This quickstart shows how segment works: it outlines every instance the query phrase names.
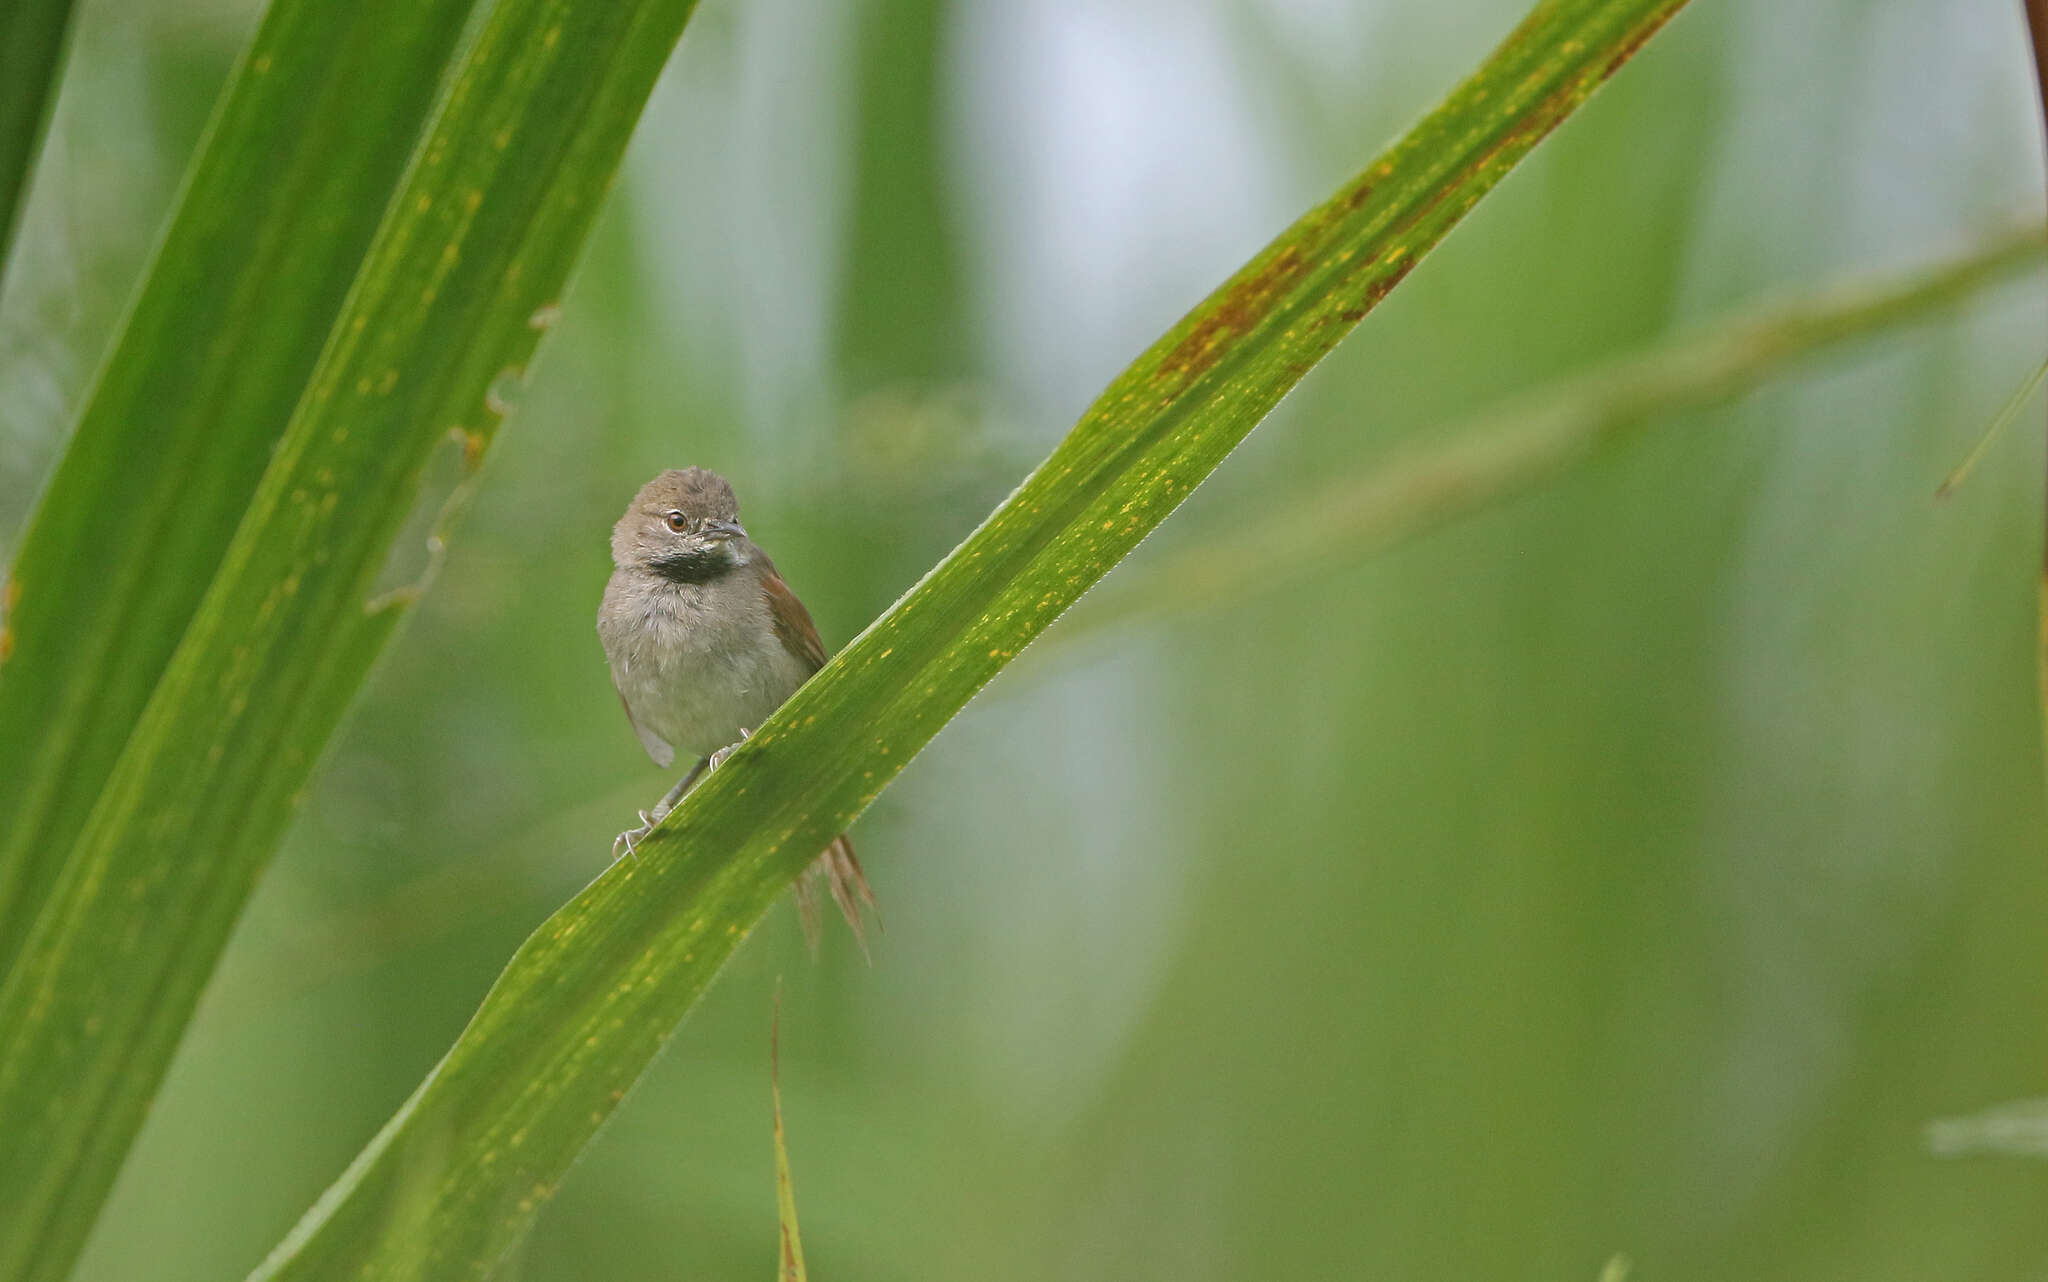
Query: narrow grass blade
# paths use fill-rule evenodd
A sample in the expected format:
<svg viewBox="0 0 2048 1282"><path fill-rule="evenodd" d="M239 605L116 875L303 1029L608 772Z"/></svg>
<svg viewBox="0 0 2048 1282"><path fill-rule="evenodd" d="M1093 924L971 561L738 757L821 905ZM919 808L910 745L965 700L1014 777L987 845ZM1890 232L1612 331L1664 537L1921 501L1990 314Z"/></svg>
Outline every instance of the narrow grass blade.
<svg viewBox="0 0 2048 1282"><path fill-rule="evenodd" d="M218 103L163 240L20 545L5 592L0 649L0 836L0 978L12 968L63 864L217 567L330 331L394 185L413 151L446 62L471 11L471 0L277 0L268 11Z"/></svg>
<svg viewBox="0 0 2048 1282"><path fill-rule="evenodd" d="M1937 497L1946 498L1965 482L1999 439L2010 426L2048 378L2048 357L2044 359L2008 400L1984 431L1968 454L1937 488Z"/></svg>
<svg viewBox="0 0 2048 1282"><path fill-rule="evenodd" d="M779 1282L806 1282L807 1276L803 1255L780 1102L779 1079L779 992L771 1036L771 1092L773 1108L773 1133L779 1230L779 1262L777 1271Z"/></svg>
<svg viewBox="0 0 2048 1282"><path fill-rule="evenodd" d="M986 522L769 720L640 847L640 858L618 863L528 938L444 1060L254 1276L267 1282L330 1282L369 1277L425 1282L483 1278L510 1247L742 938L795 876L987 681L1177 506L1277 402L1524 155L1681 7L1676 0L1562 0L1539 5L1474 77L1329 202L1311 211L1155 344L1112 384L1057 449ZM608 834L592 834L591 858L602 859Z"/></svg>
<svg viewBox="0 0 2048 1282"><path fill-rule="evenodd" d="M1428 439L1318 488L1281 512L1261 512L1258 522L1226 521L1227 533L1195 539L1157 564L1107 587L1077 610L1052 641L1061 648L1120 623L1275 591L1314 576L1336 561L1363 557L1550 480L1586 457L1662 422L1659 416L1727 400L1785 372L1798 361L1928 318L1999 282L2048 263L2048 233L2030 228L1999 237L1959 257L1882 280L1852 280L1801 298L1780 302L1598 369L1572 376L1465 422L1426 434Z"/></svg>
<svg viewBox="0 0 2048 1282"><path fill-rule="evenodd" d="M45 134L50 110L55 101L59 70L71 23L72 0L6 0L0 3L0 284L5 282L7 267L29 181Z"/></svg>
<svg viewBox="0 0 2048 1282"><path fill-rule="evenodd" d="M497 0L466 38L328 340L214 578L108 779L0 996L0 1136L0 1279L58 1279L66 1270L126 1151L219 951L319 752L410 595L402 593L369 610L364 602L391 540L407 515L428 455L453 426L475 458L495 434L502 397L533 351L645 100L692 7L690 0Z"/></svg>

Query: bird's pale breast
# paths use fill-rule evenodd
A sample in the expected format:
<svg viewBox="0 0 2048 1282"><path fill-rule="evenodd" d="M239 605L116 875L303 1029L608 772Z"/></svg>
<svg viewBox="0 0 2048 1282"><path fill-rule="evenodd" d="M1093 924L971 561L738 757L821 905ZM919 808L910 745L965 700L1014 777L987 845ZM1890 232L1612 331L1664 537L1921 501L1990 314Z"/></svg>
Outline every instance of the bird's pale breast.
<svg viewBox="0 0 2048 1282"><path fill-rule="evenodd" d="M616 573L608 586L598 626L614 680L645 746L660 765L669 765L677 753L700 758L739 740L741 731L757 727L808 677L808 670L775 638L759 580L751 573L736 573L706 584L676 584Z"/></svg>

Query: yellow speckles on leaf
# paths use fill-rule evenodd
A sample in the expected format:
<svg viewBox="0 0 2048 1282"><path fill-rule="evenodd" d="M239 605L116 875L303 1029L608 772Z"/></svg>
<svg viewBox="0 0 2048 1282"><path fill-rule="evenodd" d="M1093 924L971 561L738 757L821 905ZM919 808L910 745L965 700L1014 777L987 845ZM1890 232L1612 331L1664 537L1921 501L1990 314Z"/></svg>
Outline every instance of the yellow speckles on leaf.
<svg viewBox="0 0 2048 1282"><path fill-rule="evenodd" d="M319 509L324 513L331 513L337 505L339 496L338 492L330 490L322 496Z"/></svg>
<svg viewBox="0 0 2048 1282"><path fill-rule="evenodd" d="M269 72L273 64L272 56L267 52L258 55L251 60L250 70L253 75L261 76Z"/></svg>
<svg viewBox="0 0 2048 1282"><path fill-rule="evenodd" d="M349 433L346 426L342 426L336 428L332 436L333 443L338 445L344 443L347 439Z"/></svg>
<svg viewBox="0 0 2048 1282"><path fill-rule="evenodd" d="M464 196L464 208L471 213L475 213L483 201L483 192L479 189L469 189Z"/></svg>
<svg viewBox="0 0 2048 1282"><path fill-rule="evenodd" d="M378 395L387 395L395 388L400 373L396 367L391 367L386 369L378 381L376 390Z"/></svg>
<svg viewBox="0 0 2048 1282"><path fill-rule="evenodd" d="M496 150L503 151L509 148L513 137L512 130L508 127L498 131L493 137L493 145Z"/></svg>
<svg viewBox="0 0 2048 1282"><path fill-rule="evenodd" d="M561 317L561 308L558 303L550 302L539 307L528 318L528 327L539 332L547 332Z"/></svg>
<svg viewBox="0 0 2048 1282"><path fill-rule="evenodd" d="M418 198L415 205L415 212L423 215L431 210L432 200L430 196L423 193Z"/></svg>

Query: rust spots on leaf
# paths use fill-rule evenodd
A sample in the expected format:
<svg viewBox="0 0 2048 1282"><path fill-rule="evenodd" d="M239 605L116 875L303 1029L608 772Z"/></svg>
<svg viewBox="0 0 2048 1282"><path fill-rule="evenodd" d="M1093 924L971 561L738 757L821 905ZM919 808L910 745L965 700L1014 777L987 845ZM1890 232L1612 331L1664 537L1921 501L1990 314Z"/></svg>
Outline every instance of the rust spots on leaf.
<svg viewBox="0 0 2048 1282"><path fill-rule="evenodd" d="M1412 256L1404 256L1398 264L1387 274L1374 281L1366 291L1366 311L1376 305L1394 288L1398 285L1413 268L1417 260Z"/></svg>
<svg viewBox="0 0 2048 1282"><path fill-rule="evenodd" d="M1611 57L1602 70L1601 76L1603 80L1611 76L1632 57L1675 15L1678 5L1673 5L1644 23L1640 29L1630 36L1617 52Z"/></svg>
<svg viewBox="0 0 2048 1282"><path fill-rule="evenodd" d="M1289 244L1233 284L1212 303L1196 325L1165 358L1154 375L1156 381L1176 377L1191 381L1213 367L1233 341L1251 333L1270 312L1276 301L1304 269L1298 246Z"/></svg>

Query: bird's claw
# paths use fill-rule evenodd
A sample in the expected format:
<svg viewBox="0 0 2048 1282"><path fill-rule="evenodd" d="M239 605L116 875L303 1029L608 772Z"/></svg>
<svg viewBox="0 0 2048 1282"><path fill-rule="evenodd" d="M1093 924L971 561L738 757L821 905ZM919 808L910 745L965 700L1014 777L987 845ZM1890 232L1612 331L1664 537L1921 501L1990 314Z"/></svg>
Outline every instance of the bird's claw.
<svg viewBox="0 0 2048 1282"><path fill-rule="evenodd" d="M637 847L672 810L700 773L708 773L716 768L750 737L751 732L743 727L740 731L740 742L729 745L714 752L696 769L691 771L652 811L642 810L637 812L642 826L620 833L615 839L612 847L614 863L623 855L633 855L637 860Z"/></svg>
<svg viewBox="0 0 2048 1282"><path fill-rule="evenodd" d="M743 727L739 731L740 737L739 741L716 750L707 759L705 765L705 773L713 772L720 766L740 747L750 738L751 731Z"/></svg>
<svg viewBox="0 0 2048 1282"><path fill-rule="evenodd" d="M615 863L623 854L632 856L637 860L637 846L652 830L653 826L651 822L643 822L643 826L622 832L615 838L612 849L612 856ZM642 811L641 818L646 821L648 816Z"/></svg>

